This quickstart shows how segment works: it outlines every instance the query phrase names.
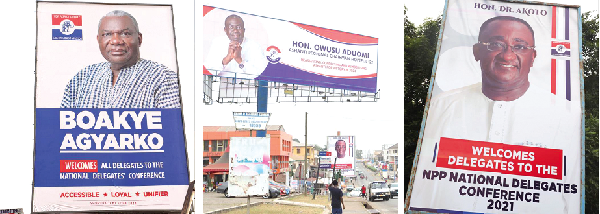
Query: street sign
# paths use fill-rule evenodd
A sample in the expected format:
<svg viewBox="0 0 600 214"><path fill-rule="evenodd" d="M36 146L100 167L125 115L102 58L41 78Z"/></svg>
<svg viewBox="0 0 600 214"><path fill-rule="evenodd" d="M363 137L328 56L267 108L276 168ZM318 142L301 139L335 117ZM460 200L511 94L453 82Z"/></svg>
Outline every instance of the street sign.
<svg viewBox="0 0 600 214"><path fill-rule="evenodd" d="M330 152L323 151L319 151L319 156L331 156L332 153Z"/></svg>
<svg viewBox="0 0 600 214"><path fill-rule="evenodd" d="M329 169L332 168L332 164L321 164L320 163L319 168L325 168Z"/></svg>
<svg viewBox="0 0 600 214"><path fill-rule="evenodd" d="M241 130L266 130L267 126L271 113L259 112L233 112L233 115L236 129Z"/></svg>

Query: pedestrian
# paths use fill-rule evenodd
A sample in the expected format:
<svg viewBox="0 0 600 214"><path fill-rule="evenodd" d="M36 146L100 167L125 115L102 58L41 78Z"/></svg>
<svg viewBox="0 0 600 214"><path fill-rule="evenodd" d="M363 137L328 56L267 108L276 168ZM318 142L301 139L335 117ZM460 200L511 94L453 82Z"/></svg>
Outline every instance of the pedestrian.
<svg viewBox="0 0 600 214"><path fill-rule="evenodd" d="M343 192L337 187L338 185L338 181L333 179L332 184L329 188L331 199L332 214L342 214L343 209L345 209L345 205L343 201Z"/></svg>
<svg viewBox="0 0 600 214"><path fill-rule="evenodd" d="M365 198L366 200L366 187L363 185L361 189L361 197Z"/></svg>

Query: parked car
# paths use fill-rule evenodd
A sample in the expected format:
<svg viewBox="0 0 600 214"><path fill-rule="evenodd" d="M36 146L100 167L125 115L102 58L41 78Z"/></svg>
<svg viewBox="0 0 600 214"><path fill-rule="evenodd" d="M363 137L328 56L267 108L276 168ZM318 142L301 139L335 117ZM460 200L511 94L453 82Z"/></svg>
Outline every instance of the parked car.
<svg viewBox="0 0 600 214"><path fill-rule="evenodd" d="M360 189L355 189L348 194L350 197L360 197L361 191Z"/></svg>
<svg viewBox="0 0 600 214"><path fill-rule="evenodd" d="M374 181L369 184L368 189L368 197L369 201L373 201L378 198L382 198L383 200L388 201L391 195L390 190L387 185L385 181Z"/></svg>
<svg viewBox="0 0 600 214"><path fill-rule="evenodd" d="M223 193L226 198L229 198L230 197L228 193L228 182L222 182L217 185L217 193Z"/></svg>
<svg viewBox="0 0 600 214"><path fill-rule="evenodd" d="M280 196L280 192L275 186L269 185L269 193L262 196L264 198L275 198L279 196Z"/></svg>
<svg viewBox="0 0 600 214"><path fill-rule="evenodd" d="M391 196L389 196L393 199L394 196L398 196L398 183L393 183L389 184L389 185Z"/></svg>
<svg viewBox="0 0 600 214"><path fill-rule="evenodd" d="M272 181L269 181L270 185L276 186L279 191L280 189L280 195L282 195L282 196L290 194L292 188L285 185Z"/></svg>
<svg viewBox="0 0 600 214"><path fill-rule="evenodd" d="M347 185L346 187L346 191L349 192L351 192L354 188L354 186L352 185Z"/></svg>

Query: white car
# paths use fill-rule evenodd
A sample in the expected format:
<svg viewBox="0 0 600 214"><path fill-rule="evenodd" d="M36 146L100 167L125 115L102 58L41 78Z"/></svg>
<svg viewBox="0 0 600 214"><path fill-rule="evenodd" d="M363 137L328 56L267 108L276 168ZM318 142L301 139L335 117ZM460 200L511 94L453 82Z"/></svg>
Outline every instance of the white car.
<svg viewBox="0 0 600 214"><path fill-rule="evenodd" d="M380 198L386 201L390 200L391 195L390 190L387 185L385 181L374 181L369 184L368 189L368 197L369 201L373 201L378 198Z"/></svg>
<svg viewBox="0 0 600 214"><path fill-rule="evenodd" d="M398 196L398 183L391 183L390 185L389 183L390 193L391 193L390 197L393 199L394 196Z"/></svg>
<svg viewBox="0 0 600 214"><path fill-rule="evenodd" d="M361 191L360 189L355 189L349 193L348 196L353 197L360 197Z"/></svg>

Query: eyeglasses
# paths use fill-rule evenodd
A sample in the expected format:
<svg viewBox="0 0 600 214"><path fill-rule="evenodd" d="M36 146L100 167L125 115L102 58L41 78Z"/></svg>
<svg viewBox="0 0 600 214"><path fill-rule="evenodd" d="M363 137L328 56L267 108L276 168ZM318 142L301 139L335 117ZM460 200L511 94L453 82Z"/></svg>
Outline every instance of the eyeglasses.
<svg viewBox="0 0 600 214"><path fill-rule="evenodd" d="M230 25L228 26L229 30L235 30L233 29L237 30L241 30L244 29L242 25Z"/></svg>
<svg viewBox="0 0 600 214"><path fill-rule="evenodd" d="M103 38L109 38L113 36L115 34L117 34L119 38L130 38L134 36L134 33L133 33L129 31L120 31L116 32L105 32L99 35Z"/></svg>
<svg viewBox="0 0 600 214"><path fill-rule="evenodd" d="M493 52L501 51L504 52L509 47L511 47L511 49L514 53L518 54L522 54L526 53L530 50L535 48L535 46L528 46L519 44L515 45L507 45L507 44L503 42L496 41L494 42L486 43L482 42L478 42L478 43L486 46L488 51Z"/></svg>

